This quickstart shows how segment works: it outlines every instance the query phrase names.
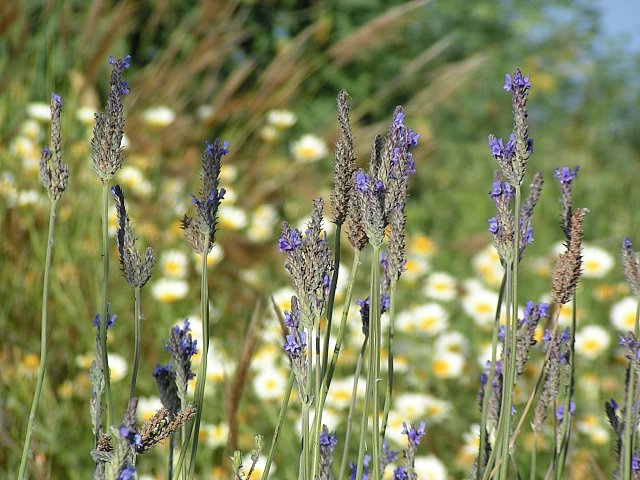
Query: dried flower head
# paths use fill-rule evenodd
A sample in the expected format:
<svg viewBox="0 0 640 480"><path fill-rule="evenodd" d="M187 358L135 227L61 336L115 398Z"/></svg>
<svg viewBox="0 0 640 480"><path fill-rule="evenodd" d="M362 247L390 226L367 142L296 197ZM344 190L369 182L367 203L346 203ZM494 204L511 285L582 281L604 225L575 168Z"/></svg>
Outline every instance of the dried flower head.
<svg viewBox="0 0 640 480"><path fill-rule="evenodd" d="M62 101L60 95L52 92L51 99L51 124L50 147L43 147L40 164L40 179L42 184L48 191L50 197L53 201L58 200L67 187L69 175L68 166L62 162L61 143L61 119Z"/></svg>
<svg viewBox="0 0 640 480"><path fill-rule="evenodd" d="M344 223L348 215L353 188L353 177L355 158L354 148L349 115L350 109L349 94L343 90L337 95L338 113L338 121L341 131L341 135L336 143L335 150L335 159L333 173L333 191L331 197L331 202L334 222L340 225Z"/></svg>
<svg viewBox="0 0 640 480"><path fill-rule="evenodd" d="M129 284L134 287L143 287L151 277L153 265L155 264L155 258L151 247L147 247L143 260L135 247L136 240L127 214L124 195L120 186L116 185L111 189L115 200L118 223L116 238L120 259L121 268L124 277Z"/></svg>
<svg viewBox="0 0 640 480"><path fill-rule="evenodd" d="M572 203L572 182L577 178L578 166L576 166L573 171L569 167L555 168L554 177L559 181L561 189L561 197L560 201L561 205L561 225L566 238L569 239L571 231Z"/></svg>
<svg viewBox="0 0 640 480"><path fill-rule="evenodd" d="M621 254L621 261L623 268L625 278L631 290L636 296L640 294L640 259L638 253L633 250L631 241L627 238L625 238L622 243Z"/></svg>
<svg viewBox="0 0 640 480"><path fill-rule="evenodd" d="M110 91L105 112L99 112L95 114L95 123L93 131L92 148L92 161L94 170L99 179L104 183L108 183L115 173L121 168L123 161L122 141L124 133L124 127L125 121L122 97L130 92L127 82L122 79L123 71L130 67L131 56L127 55L124 59L114 59L109 56L109 62L112 67L110 83Z"/></svg>
<svg viewBox="0 0 640 480"><path fill-rule="evenodd" d="M219 187L219 181L222 157L229 152L227 140L223 144L217 137L212 144L206 143L202 160L202 169L201 173L202 185L199 197L193 196L193 203L196 209L196 217L192 218L186 215L182 221L182 226L187 240L196 253L203 254L208 254L214 243L217 224L217 216L219 205L225 194L225 189ZM209 240L207 246L205 243L207 236Z"/></svg>
<svg viewBox="0 0 640 480"><path fill-rule="evenodd" d="M565 253L561 253L555 265L552 275L552 299L561 305L569 302L575 293L582 270L582 243L584 228L584 218L586 213L586 209L577 209L573 214L571 220L571 229Z"/></svg>

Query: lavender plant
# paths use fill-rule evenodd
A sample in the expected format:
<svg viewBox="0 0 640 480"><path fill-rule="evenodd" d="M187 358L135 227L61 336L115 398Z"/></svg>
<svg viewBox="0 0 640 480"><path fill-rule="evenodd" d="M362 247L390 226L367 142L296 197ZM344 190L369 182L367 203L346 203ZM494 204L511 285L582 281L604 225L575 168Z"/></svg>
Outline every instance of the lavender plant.
<svg viewBox="0 0 640 480"><path fill-rule="evenodd" d="M130 67L131 57L127 55L124 59L115 59L109 56L109 63L112 67L110 82L110 89L105 112L99 112L95 114L95 123L91 142L92 148L92 162L95 174L102 183L102 253L103 261L102 300L99 332L102 375L104 386L104 400L102 392L98 397L96 410L101 417L103 408L106 415L101 427L103 431L108 431L111 424L112 410L112 405L107 346L107 320L110 316L108 298L109 276L108 219L109 185L112 178L121 167L124 161L122 143L125 121L123 103L123 96L129 93L129 86L122 78L124 70ZM96 432L96 442L98 437L99 432Z"/></svg>
<svg viewBox="0 0 640 480"><path fill-rule="evenodd" d="M50 146L43 148L40 164L40 179L42 184L47 190L51 201L50 206L48 237L44 269L41 320L40 358L38 369L38 376L26 430L18 476L20 480L25 477L31 440L34 430L39 402L46 373L48 340L50 323L48 309L50 278L54 239L57 202L66 189L68 183L69 173L68 167L62 160L61 122L62 98L54 92L51 96L51 123Z"/></svg>

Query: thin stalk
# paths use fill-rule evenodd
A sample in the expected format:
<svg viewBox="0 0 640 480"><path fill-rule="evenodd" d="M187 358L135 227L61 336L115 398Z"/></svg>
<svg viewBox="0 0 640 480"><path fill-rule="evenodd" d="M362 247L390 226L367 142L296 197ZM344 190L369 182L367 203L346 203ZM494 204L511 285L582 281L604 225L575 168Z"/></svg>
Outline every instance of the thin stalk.
<svg viewBox="0 0 640 480"><path fill-rule="evenodd" d="M22 480L25 476L29 454L30 444L34 429L37 411L45 376L46 372L47 348L48 333L49 329L48 306L50 270L54 243L54 234L57 200L51 200L47 247L44 269L41 321L40 360L38 370L38 375L35 392L33 398L24 442L18 479Z"/></svg>
<svg viewBox="0 0 640 480"><path fill-rule="evenodd" d="M396 295L395 297L397 282L393 280L390 287L389 321L387 343L388 365L388 376L386 392L384 404L380 439L384 441L388 420L389 412L391 407L391 403L393 388L394 371L393 352L394 328L396 312Z"/></svg>
<svg viewBox="0 0 640 480"><path fill-rule="evenodd" d="M112 412L112 405L110 379L110 372L108 363L107 340L108 306L109 263L108 213L109 191L109 186L105 181L102 184L102 239L103 243L102 247L103 255L103 273L102 296L100 331L100 341L104 378L104 382L106 421L103 427L103 432L108 432L111 424Z"/></svg>
<svg viewBox="0 0 640 480"><path fill-rule="evenodd" d="M309 415L310 407L308 398L303 400L302 405L302 443L303 441L301 456L301 470L298 477L304 480L310 480L309 475L308 460L310 455L309 444L309 440L310 434L309 430L310 414Z"/></svg>
<svg viewBox="0 0 640 480"><path fill-rule="evenodd" d="M371 397L373 388L370 379L372 366L371 363L371 352L372 346L369 344L369 351L368 378L366 386L364 405L361 418L358 454L356 466L356 475L355 480L362 480L364 471L364 460L366 440L366 435L368 424L368 415L371 402ZM363 350L368 342L369 336L367 336L363 345ZM369 335L372 331L371 324L371 316L369 322ZM353 380L357 382L357 377Z"/></svg>
<svg viewBox="0 0 640 480"><path fill-rule="evenodd" d="M310 409L312 401L313 383L313 325L307 328L308 349L307 356L307 387L306 398L302 398L302 409L303 429L302 433L303 443L303 480L310 480L311 471L310 464L312 452L311 453L310 424Z"/></svg>
<svg viewBox="0 0 640 480"><path fill-rule="evenodd" d="M341 223L335 223L336 227L334 241L334 267L327 304L327 322L322 357L322 375L325 376L328 363L328 357L330 334L332 325L333 311L338 278L341 255L341 250L340 246L341 240Z"/></svg>
<svg viewBox="0 0 640 480"><path fill-rule="evenodd" d="M487 436L488 407L491 394L491 388L495 375L496 364L500 314L504 297L507 277L505 272L502 279L496 310L492 334L492 348L490 369L485 388L481 410L481 414L479 452L477 464L476 478L483 478L484 464L483 460L485 455Z"/></svg>
<svg viewBox="0 0 640 480"><path fill-rule="evenodd" d="M189 441L192 433L192 428L187 428L186 436L183 440L183 442L178 459L175 466L173 476L170 478L173 480L179 480L179 476L183 468L184 463L186 456L186 452L188 448Z"/></svg>
<svg viewBox="0 0 640 480"><path fill-rule="evenodd" d="M371 374L369 378L372 383L373 409L373 416L372 421L373 425L372 440L372 480L380 480L380 471L379 466L381 439L380 438L380 420L379 416L380 412L379 395L378 387L380 374L381 334L380 283L380 268L379 264L380 254L380 247L374 245L371 269L370 314L370 327L373 332L371 350L372 369L369 370Z"/></svg>
<svg viewBox="0 0 640 480"><path fill-rule="evenodd" d="M554 454L555 474L556 480L560 480L563 472L567 454L569 441L571 433L572 420L572 416L570 411L571 401L573 397L575 381L575 336L577 320L577 301L575 293L572 300L573 305L571 335L571 344L569 362L570 376L569 378L568 393L564 401L564 410L560 440L560 447L558 452Z"/></svg>
<svg viewBox="0 0 640 480"><path fill-rule="evenodd" d="M536 469L537 455L537 431L533 429L533 443L531 451L530 477L530 480L535 480Z"/></svg>
<svg viewBox="0 0 640 480"><path fill-rule="evenodd" d="M170 479L173 477L173 460L175 444L175 434L171 434L169 442L168 464L168 473L167 478Z"/></svg>
<svg viewBox="0 0 640 480"><path fill-rule="evenodd" d="M141 322L142 318L141 309L140 292L141 288L137 285L134 289L134 309L135 313L134 334L134 358L132 370L132 376L131 380L129 401L131 401L135 396L136 383L139 366L140 348L141 340Z"/></svg>
<svg viewBox="0 0 640 480"><path fill-rule="evenodd" d="M515 372L517 340L518 312L518 281L520 242L520 219L521 189L520 185L515 185L514 208L514 234L513 261L512 265L513 273L511 286L511 305L508 301L507 308L511 307L511 318L509 318L509 313L507 313L507 325L511 324L511 328L507 327L507 337L510 341L510 349L508 359L508 364L506 382L506 404L503 404L505 420L501 455L503 460L500 470L499 480L506 480L508 471L509 464L506 460L509 455L510 434L512 417L511 413L513 402L513 391L515 384Z"/></svg>
<svg viewBox="0 0 640 480"><path fill-rule="evenodd" d="M192 437L193 436L188 478L193 479L194 477L199 437L199 432L204 400L204 392L206 380L209 343L209 317L208 294L207 257L207 251L202 252L201 275L201 307L202 329L202 340L203 344L200 371L198 375L196 384L195 401L196 413L193 425ZM203 245L208 247L210 240L210 235L208 232L205 236Z"/></svg>
<svg viewBox="0 0 640 480"><path fill-rule="evenodd" d="M315 385L313 397L314 401L314 419L311 431L311 446L313 451L311 457L312 457L311 470L311 479L316 479L317 471L319 464L319 438L322 421L322 409L324 405L320 406L319 398L321 394L321 370L320 329L318 324L316 330L316 358L315 381ZM326 332L326 337L328 338L328 332Z"/></svg>
<svg viewBox="0 0 640 480"><path fill-rule="evenodd" d="M287 383L277 422L265 466L260 480L266 480L268 477L276 446L284 420L286 413L294 381L294 375L293 370L291 370Z"/></svg>
<svg viewBox="0 0 640 480"><path fill-rule="evenodd" d="M633 411L633 401L635 397L637 387L636 382L636 373L635 362L631 359L629 368L628 384L625 401L625 417L624 428L623 455L621 455L620 476L621 480L627 480L631 479L631 467L635 428L632 423ZM640 296L636 313L636 321L634 329L634 334L637 339L639 329L640 305Z"/></svg>
<svg viewBox="0 0 640 480"><path fill-rule="evenodd" d="M355 406L360 375L361 370L368 342L368 336L365 336L357 361L354 377L354 381L349 409L349 410L342 457L340 467L340 472L338 478L341 479L345 478L345 473L348 460L349 447L350 443L350 436L353 419L353 415L355 411Z"/></svg>

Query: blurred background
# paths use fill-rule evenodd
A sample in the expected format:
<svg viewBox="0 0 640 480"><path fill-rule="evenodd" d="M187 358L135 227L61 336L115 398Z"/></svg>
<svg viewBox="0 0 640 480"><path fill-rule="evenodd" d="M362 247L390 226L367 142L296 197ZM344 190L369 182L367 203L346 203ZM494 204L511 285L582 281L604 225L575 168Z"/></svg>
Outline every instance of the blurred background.
<svg viewBox="0 0 640 480"><path fill-rule="evenodd" d="M373 135L386 132L394 106L404 105L409 127L421 134L408 206L409 260L401 288L398 346L400 354L396 427L401 428L402 414L428 420L428 436L420 451L423 478L463 478L474 460L477 387L490 339L491 310L501 275L486 226L494 208L488 194L496 165L486 144L489 133L507 138L512 128L511 99L503 90L504 76L518 66L530 77L529 118L535 149L528 172L542 171L547 181L533 222L535 242L527 248L523 264L522 299L546 299L550 288L549 272L563 236L559 224L559 189L552 173L557 166L581 166L574 188L574 205L590 209L586 224L585 277L578 294L580 336L576 426L568 478L610 477L612 448L602 406L605 399L621 396L625 371L616 336L633 324L635 301L630 299L617 258L620 242L625 235L640 245L640 159L639 3L601 0L391 1L363 0L327 1L41 1L0 3L0 305L0 476L16 474L38 364L42 278L49 202L38 176L40 149L49 142L49 94L57 91L63 98L63 151L72 172L68 189L59 203L51 298L50 365L33 446L32 478L87 478L91 473L88 370L96 338L91 323L100 307L101 264L99 183L90 164L93 113L104 109L110 69L106 57L132 55L132 67L124 73L132 92L125 97L125 166L114 178L124 189L139 247L152 246L159 261L143 295L143 359L139 383L142 416L159 405L151 370L168 359L161 342L172 325L189 317L198 332L198 262L182 237L179 223L198 188L200 159L204 142L219 137L230 141L220 183L229 191L221 208L217 246L210 258L213 344L201 478L228 478L229 456L235 447L249 452L254 432L271 437L286 374L276 321L268 300L271 294L284 309L291 294L276 244L282 219L302 227L317 195L329 200L334 142L338 137L335 96L343 88L353 98L351 115L360 165L366 164ZM132 350L133 293L120 276L114 241L109 301L119 320L110 338L111 365L118 408L124 408ZM293 411L276 457L274 478L294 478L293 467L283 459L298 450ZM349 397L354 357L362 340L356 315L340 378ZM165 478L164 447L139 459L140 472L156 479ZM332 429L344 432L345 402L338 394L330 402ZM352 255L345 244L342 261L349 270ZM366 296L366 275L356 296ZM553 445L549 434L542 449Z"/></svg>

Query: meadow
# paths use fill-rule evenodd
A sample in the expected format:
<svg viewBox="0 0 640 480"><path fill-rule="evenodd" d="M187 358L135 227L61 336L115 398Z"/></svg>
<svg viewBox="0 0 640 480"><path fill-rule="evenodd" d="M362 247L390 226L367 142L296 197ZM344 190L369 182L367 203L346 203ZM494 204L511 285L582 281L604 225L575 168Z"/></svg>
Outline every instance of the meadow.
<svg viewBox="0 0 640 480"><path fill-rule="evenodd" d="M639 215L638 168L638 56L603 41L591 2L544 1L541 9L509 2L468 5L464 2L357 2L306 4L287 2L275 9L252 2L44 2L40 5L1 6L3 92L0 98L0 217L4 234L0 246L0 477L17 478L22 467L30 478L266 478L532 478L640 478L636 449L638 374ZM37 410L31 404L39 384Z"/></svg>

